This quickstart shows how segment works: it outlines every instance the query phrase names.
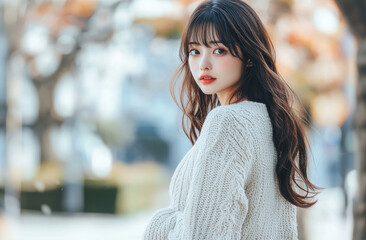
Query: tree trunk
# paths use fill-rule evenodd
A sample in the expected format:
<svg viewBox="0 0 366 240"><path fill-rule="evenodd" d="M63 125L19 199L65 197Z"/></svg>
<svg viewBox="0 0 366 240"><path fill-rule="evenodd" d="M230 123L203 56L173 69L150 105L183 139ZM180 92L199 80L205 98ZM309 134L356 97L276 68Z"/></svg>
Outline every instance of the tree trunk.
<svg viewBox="0 0 366 240"><path fill-rule="evenodd" d="M353 240L366 240L366 160L366 81L366 4L366 0L335 0L339 7L352 32L357 39L358 43L357 61L358 75L358 83L356 95L356 101L355 128L357 135L357 140L358 144L357 149L357 157L356 162L358 186L358 190L353 209L354 217Z"/></svg>
<svg viewBox="0 0 366 240"><path fill-rule="evenodd" d="M357 60L358 64L359 80L357 90L357 99L356 116L355 120L356 130L358 141L357 160L358 188L358 195L357 195L354 207L354 225L353 240L362 240L366 239L366 171L366 103L366 39L359 41L359 46Z"/></svg>

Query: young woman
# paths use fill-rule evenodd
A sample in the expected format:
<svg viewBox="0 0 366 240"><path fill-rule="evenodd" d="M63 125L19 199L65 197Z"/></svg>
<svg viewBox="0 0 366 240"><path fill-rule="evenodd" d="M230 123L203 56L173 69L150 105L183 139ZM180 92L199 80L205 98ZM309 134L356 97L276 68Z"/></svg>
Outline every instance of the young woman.
<svg viewBox="0 0 366 240"><path fill-rule="evenodd" d="M176 240L257 239L264 240L297 239L296 206L306 208L313 205L317 187L310 183L307 177L307 144L304 127L300 118L292 106L296 96L276 70L273 46L261 21L251 7L241 0L209 0L201 3L192 14L182 36L180 55L182 63L174 79L183 74L183 81L180 98L183 114L190 119L189 129L182 127L193 145L178 165L171 179L170 190L171 203L169 207L161 209L154 214L144 233L144 239L153 240L172 239Z"/></svg>

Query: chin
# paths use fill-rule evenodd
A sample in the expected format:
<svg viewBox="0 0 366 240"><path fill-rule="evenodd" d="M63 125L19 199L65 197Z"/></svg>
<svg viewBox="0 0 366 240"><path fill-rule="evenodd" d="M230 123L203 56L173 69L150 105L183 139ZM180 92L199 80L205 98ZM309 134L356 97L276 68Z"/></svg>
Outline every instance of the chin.
<svg viewBox="0 0 366 240"><path fill-rule="evenodd" d="M212 91L211 89L211 91L206 89L205 91L205 89L201 89L202 92L207 95L211 95L216 93L216 91Z"/></svg>

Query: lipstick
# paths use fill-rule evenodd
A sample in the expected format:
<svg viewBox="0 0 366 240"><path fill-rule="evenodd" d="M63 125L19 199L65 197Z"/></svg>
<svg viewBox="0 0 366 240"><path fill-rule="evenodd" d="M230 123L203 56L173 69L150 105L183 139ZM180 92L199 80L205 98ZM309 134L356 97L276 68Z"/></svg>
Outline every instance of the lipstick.
<svg viewBox="0 0 366 240"><path fill-rule="evenodd" d="M215 81L216 80L210 79L202 79L204 80L199 80L204 84L209 84Z"/></svg>
<svg viewBox="0 0 366 240"><path fill-rule="evenodd" d="M205 74L200 76L200 81L204 84L209 84L216 80L217 79L211 76L212 75Z"/></svg>

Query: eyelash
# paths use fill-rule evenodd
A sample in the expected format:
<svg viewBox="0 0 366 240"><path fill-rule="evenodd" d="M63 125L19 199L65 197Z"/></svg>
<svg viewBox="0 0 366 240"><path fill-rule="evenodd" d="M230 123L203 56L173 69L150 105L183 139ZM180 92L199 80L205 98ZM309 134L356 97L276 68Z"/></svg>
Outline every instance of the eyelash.
<svg viewBox="0 0 366 240"><path fill-rule="evenodd" d="M226 51L226 50L222 48L217 48L216 50L215 48L215 52L217 50L222 50L224 51L220 54L218 55L222 55L227 52ZM196 55L192 55L191 52L194 50L199 51L195 49L191 49L189 52L189 55L195 56Z"/></svg>

